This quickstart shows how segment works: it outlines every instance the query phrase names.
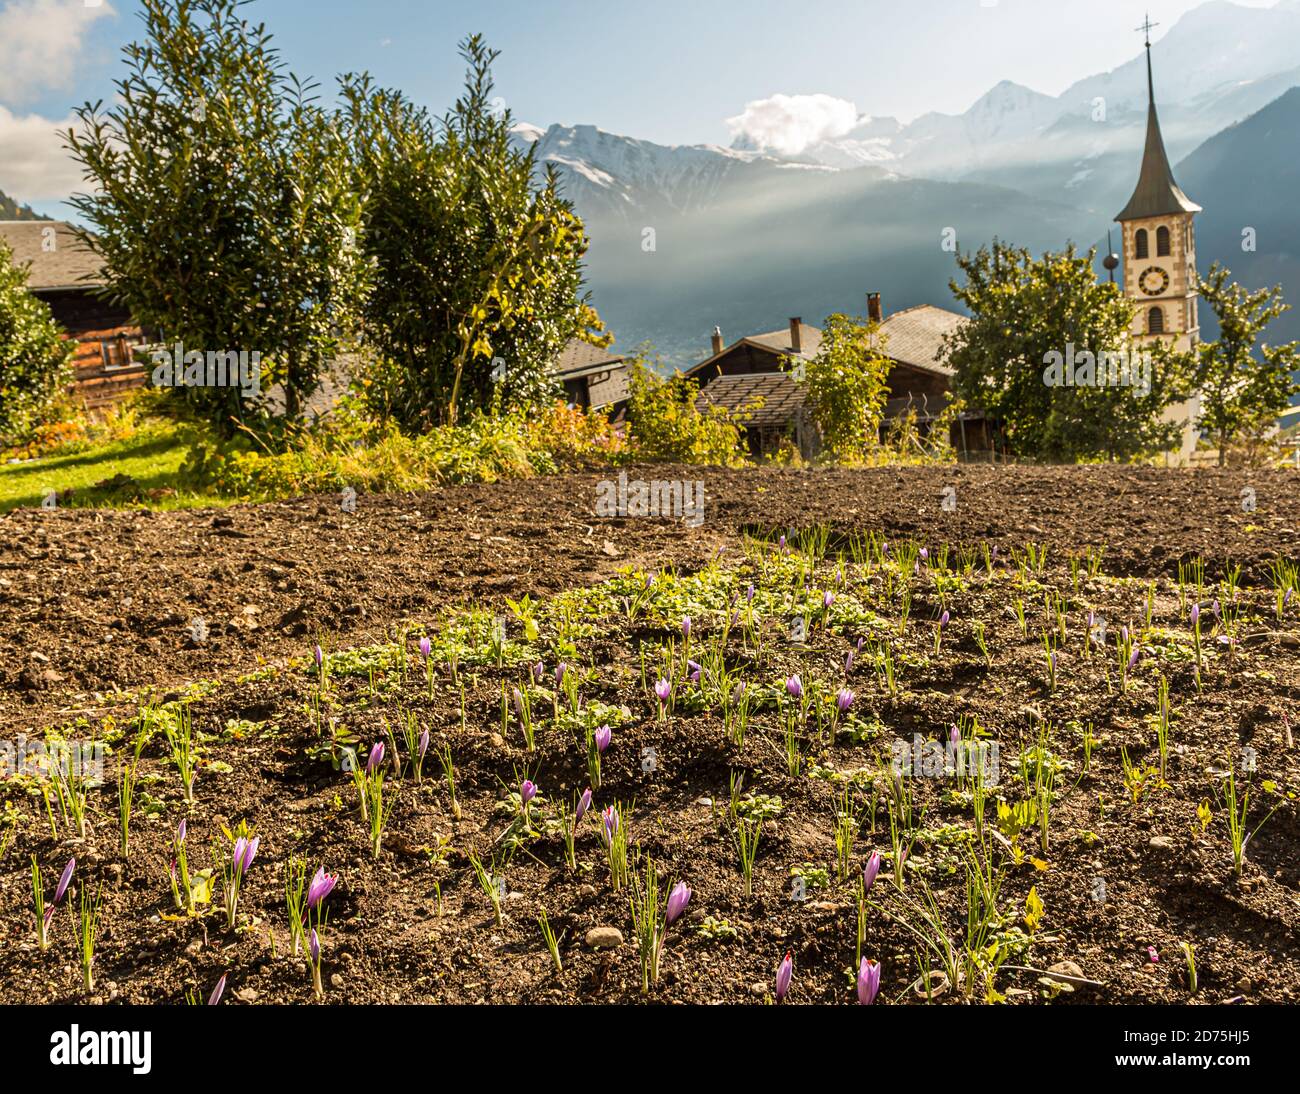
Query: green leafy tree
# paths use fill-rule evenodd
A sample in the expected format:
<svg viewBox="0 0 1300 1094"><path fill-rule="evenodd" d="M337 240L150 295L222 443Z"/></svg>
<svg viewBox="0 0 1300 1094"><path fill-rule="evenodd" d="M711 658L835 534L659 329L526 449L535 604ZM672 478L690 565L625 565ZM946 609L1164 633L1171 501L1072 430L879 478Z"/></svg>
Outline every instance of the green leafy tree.
<svg viewBox="0 0 1300 1094"><path fill-rule="evenodd" d="M425 430L440 423L454 424L467 411L489 408L498 394L505 408L537 406L556 391L547 369L572 336L607 345L598 318L582 292L582 259L588 247L583 225L560 193L554 172L537 181L532 147L522 150L510 141L511 116L494 100L491 67L497 55L475 35L460 46L468 68L464 92L447 116L438 122L395 91L375 89L367 76L346 76L342 82L347 128L362 183L365 204L364 247L375 263L376 281L365 308L365 330L380 362L367 379L370 403L409 431Z"/></svg>
<svg viewBox="0 0 1300 1094"><path fill-rule="evenodd" d="M853 462L863 459L879 446L880 429L888 394L888 377L891 365L875 325L858 317L835 314L826 319L818 354L805 367L809 406L820 431L825 452L838 461Z"/></svg>
<svg viewBox="0 0 1300 1094"><path fill-rule="evenodd" d="M1179 422L1161 420L1166 409L1186 395L1187 379L1179 357L1162 344L1131 346L1130 332L1135 307L1112 284L1096 280L1092 251L1080 255L1073 247L1035 259L1027 250L996 241L992 247L956 259L965 282L950 282L954 295L971 313L970 321L944 340L946 360L955 371L955 391L966 404L1001 422L1011 448L1020 455L1045 460L1128 459L1173 448L1182 427Z"/></svg>
<svg viewBox="0 0 1300 1094"><path fill-rule="evenodd" d="M69 363L76 347L52 317L49 307L27 290L28 271L13 264L11 249L0 240L0 445L13 445L22 442L70 380Z"/></svg>
<svg viewBox="0 0 1300 1094"><path fill-rule="evenodd" d="M1230 271L1214 262L1207 276L1199 281L1199 291L1218 319L1220 333L1217 341L1201 343L1193 353L1194 385L1200 396L1199 425L1215 438L1220 466L1225 464L1228 447L1243 434L1257 434L1273 425L1300 389L1293 375L1300 367L1300 342L1271 346L1260 342L1257 357L1256 344L1269 323L1291 307L1283 301L1280 286L1251 292L1235 282L1229 283Z"/></svg>
<svg viewBox="0 0 1300 1094"><path fill-rule="evenodd" d="M76 111L80 124L66 133L66 143L94 190L72 201L90 229L83 238L105 261L108 295L130 308L135 318L187 352L254 352L261 355L263 398L244 398L238 388L178 387L177 395L225 430L270 413L266 385L283 384L285 418L294 421L341 343L366 284L367 270L357 240L361 209L347 148L333 116L316 104L313 87L287 72L265 28L242 18L242 0L143 0L144 40L124 47L127 75L116 82L117 95L111 107L88 103Z"/></svg>
<svg viewBox="0 0 1300 1094"><path fill-rule="evenodd" d="M745 461L740 429L745 419L744 414L713 406L700 409L695 405L700 390L694 382L679 374L664 377L648 367L643 354L631 363L629 371L629 398L627 416L636 455L645 459L729 466L737 466Z"/></svg>

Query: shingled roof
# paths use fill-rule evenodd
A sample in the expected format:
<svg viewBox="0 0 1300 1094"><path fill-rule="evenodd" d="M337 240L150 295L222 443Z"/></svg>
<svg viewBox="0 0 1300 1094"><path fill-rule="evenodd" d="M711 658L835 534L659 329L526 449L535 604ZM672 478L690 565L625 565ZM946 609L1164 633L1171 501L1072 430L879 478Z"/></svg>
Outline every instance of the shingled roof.
<svg viewBox="0 0 1300 1094"><path fill-rule="evenodd" d="M48 220L44 221L0 221L0 236L11 248L15 264L29 266L28 289L34 292L92 288L104 284L101 260L81 242L70 225L64 222Z"/></svg>
<svg viewBox="0 0 1300 1094"><path fill-rule="evenodd" d="M968 322L967 317L929 304L912 307L892 314L880 324L879 331L884 338L884 352L892 360L948 378L952 377L954 371L940 360L944 337L951 334Z"/></svg>
<svg viewBox="0 0 1300 1094"><path fill-rule="evenodd" d="M551 372L561 378L576 378L591 372L603 371L614 367L626 361L623 356L614 354L607 348L597 347L575 338L569 341L552 364Z"/></svg>
<svg viewBox="0 0 1300 1094"><path fill-rule="evenodd" d="M695 406L701 410L711 405L734 411L749 410L744 424L748 428L761 428L767 426L784 426L805 402L806 390L804 386L796 383L786 371L718 376L705 385L697 397Z"/></svg>

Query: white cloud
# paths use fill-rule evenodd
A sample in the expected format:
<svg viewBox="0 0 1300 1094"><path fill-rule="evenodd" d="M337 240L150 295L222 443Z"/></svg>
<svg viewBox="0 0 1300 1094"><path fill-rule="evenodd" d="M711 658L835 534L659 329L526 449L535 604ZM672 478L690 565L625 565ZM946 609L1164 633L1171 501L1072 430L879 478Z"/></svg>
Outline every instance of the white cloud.
<svg viewBox="0 0 1300 1094"><path fill-rule="evenodd" d="M70 116L58 122L32 113L21 117L0 105L0 191L22 203L32 204L40 211L54 216L67 215L67 211L57 204L73 192L86 189L79 166L64 149L58 131L70 128L75 120Z"/></svg>
<svg viewBox="0 0 1300 1094"><path fill-rule="evenodd" d="M113 13L112 7L104 0L91 7L86 0L10 0L0 11L0 100L11 105L34 99L42 90L70 88L79 63L84 35L96 20Z"/></svg>
<svg viewBox="0 0 1300 1094"><path fill-rule="evenodd" d="M796 155L818 142L844 136L854 128L859 119L854 102L819 93L811 95L789 95L777 94L765 99L749 101L740 115L725 120L735 140L741 140L745 146L784 155Z"/></svg>

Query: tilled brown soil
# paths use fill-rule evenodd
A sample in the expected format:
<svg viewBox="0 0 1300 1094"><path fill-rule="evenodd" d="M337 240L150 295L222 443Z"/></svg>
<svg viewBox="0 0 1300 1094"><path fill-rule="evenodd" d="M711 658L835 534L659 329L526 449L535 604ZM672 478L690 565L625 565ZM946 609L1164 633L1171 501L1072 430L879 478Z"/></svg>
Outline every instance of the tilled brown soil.
<svg viewBox="0 0 1300 1094"><path fill-rule="evenodd" d="M740 534L830 524L836 536L879 529L892 541L999 546L1000 575L956 592L941 655L932 650L937 602L920 589L897 654L910 659L898 694L888 694L862 662L852 672L856 717L898 737L942 738L960 716L976 713L1003 747L1004 781L1014 783L1014 758L1050 721L1053 751L1068 756L1045 855L1032 831L1023 837L1031 861L1008 867L1001 901L1015 917L1033 885L1047 911L1021 966L1073 962L1088 983L1061 1002L1189 1002L1179 942L1195 944L1202 1001L1300 1002L1300 819L1287 800L1252 842L1242 878L1233 877L1214 765L1249 748L1260 779L1300 788L1300 753L1286 745L1280 717L1300 698L1300 616L1269 622L1268 560L1300 557L1300 511L1293 473L1089 469L960 468L803 471L654 468L629 471L629 477L703 480L707 497L704 524L593 516L596 474L454 488L414 497L360 497L352 514L327 497L212 512L21 511L0 516L0 739L111 715L126 725L137 705L110 692L210 680L222 686L192 708L208 742L195 806L187 811L157 740L144 755L158 816L136 815L129 860L117 851L114 789L98 791L88 838L52 837L37 798L9 793L27 815L0 863L0 1002L82 999L70 914L60 908L49 953L35 953L28 864L35 853L50 883L69 854L78 856L77 884L104 886L95 999L176 1003L229 973L228 1001L309 1001L305 962L286 954L281 870L293 854L342 873L327 934L326 999L333 1002L630 1001L642 998L626 895L609 890L595 826L579 835L576 874L553 833L529 845L507 865L502 926L476 885L467 855L490 856L508 820L498 808L517 771L527 769L553 803L586 786L586 756L565 733L544 729L535 754L499 725L500 686L521 682L519 669L464 671L466 717L444 666L430 700L419 668L391 692L354 677L338 681L333 714L368 742L380 717L411 711L454 756L462 815L456 817L431 757L421 786L404 778L382 855L372 861L349 780L312 756L311 677L286 665L320 637L331 651L386 640L404 623L433 624L448 607L591 586L625 566L695 572L724 548L723 565L741 566ZM628 823L644 851L695 888L689 915L670 935L657 1001L763 1001L782 954L794 953L796 1001L850 1001L856 910L848 887L833 880L836 786L789 773L772 716L761 717L743 749L725 737L716 711L677 714L664 726L640 688L637 642L664 640L664 627L604 633L582 652L584 701L629 706L606 759L597 805L635 801ZM1116 621L1140 619L1148 580L1155 580L1153 626L1186 632L1175 584L1178 563L1204 556L1213 583L1227 560L1240 564L1249 620L1231 658L1213 655L1199 695L1188 663L1150 655L1169 680L1177 727L1166 785L1129 802L1120 757L1154 763L1155 667L1119 692L1114 657L1085 659L1077 646L1083 603ZM171 921L167 846L176 821L188 813L194 857L241 818L256 826L263 844L241 903L247 929L231 934L217 918ZM1043 603L1026 602L1034 622L1023 637L1011 609L1010 551L1029 542L1051 546L1043 583L1070 599L1073 645L1061 652L1061 685L1049 688L1036 638ZM726 810L732 774L752 793L781 796L784 809L764 827L751 896L744 893ZM834 678L854 635L815 631L806 650L790 651L773 631L750 667L768 683L796 670ZM884 962L883 999L915 1001L914 939L887 913L874 914L863 952ZM938 840L914 848L916 869L957 917L965 897L952 848ZM813 747L809 760L849 771L878 760L885 736ZM970 827L970 813L937 786L917 790L927 827ZM1103 574L1141 582L1087 582L1072 592L1065 556L1105 545ZM807 862L833 871L826 889L792 901L790 867ZM1011 1003L1041 1000L1037 972L1003 971L998 981ZM888 846L886 810L873 804L853 858ZM554 975L535 921L544 906L561 940L565 971ZM1090 723L1100 740L1084 773L1074 726ZM617 926L626 942L612 951L591 948L588 930ZM904 903L882 877L873 896L899 916ZM978 619L994 652L988 666L973 637ZM735 938L710 937L704 918L727 922ZM1256 786L1252 822L1273 802ZM1214 803L1207 830L1195 818L1202 799ZM700 619L696 641L717 630L718 618ZM941 508L946 486L955 489L956 512ZM263 664L285 670L238 682ZM193 619L206 622L206 640L193 640Z"/></svg>

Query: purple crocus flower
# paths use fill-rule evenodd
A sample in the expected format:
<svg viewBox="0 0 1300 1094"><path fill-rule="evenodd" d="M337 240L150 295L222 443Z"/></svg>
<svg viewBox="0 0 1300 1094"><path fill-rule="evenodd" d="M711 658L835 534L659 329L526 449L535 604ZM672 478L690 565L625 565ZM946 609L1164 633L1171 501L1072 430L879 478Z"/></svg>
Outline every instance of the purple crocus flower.
<svg viewBox="0 0 1300 1094"><path fill-rule="evenodd" d="M319 670L323 662L323 652L319 644L314 645L314 663Z"/></svg>
<svg viewBox="0 0 1300 1094"><path fill-rule="evenodd" d="M320 944L316 928L312 928L309 944L309 953L313 962L318 962L320 958Z"/></svg>
<svg viewBox="0 0 1300 1094"><path fill-rule="evenodd" d="M1190 612L1190 625L1194 628L1197 626L1200 614L1200 605L1198 603L1192 605Z"/></svg>
<svg viewBox="0 0 1300 1094"><path fill-rule="evenodd" d="M418 755L422 760L428 749L430 741L430 730L426 727L422 732L418 740Z"/></svg>
<svg viewBox="0 0 1300 1094"><path fill-rule="evenodd" d="M646 574L644 578L643 587L646 591L650 590L654 584L655 578L653 574Z"/></svg>
<svg viewBox="0 0 1300 1094"><path fill-rule="evenodd" d="M1211 610L1216 619L1217 620L1221 618L1221 610L1219 601L1216 598L1211 605Z"/></svg>
<svg viewBox="0 0 1300 1094"><path fill-rule="evenodd" d="M426 660L430 657L431 651L431 641L426 635L420 638L418 646L421 654Z"/></svg>
<svg viewBox="0 0 1300 1094"><path fill-rule="evenodd" d="M847 713L855 698L854 692L847 688L843 688L838 691L835 700L835 705L840 714Z"/></svg>
<svg viewBox="0 0 1300 1094"><path fill-rule="evenodd" d="M683 913L689 902L692 894L690 887L683 881L679 881L670 892L667 902L665 914L665 926L671 925Z"/></svg>
<svg viewBox="0 0 1300 1094"><path fill-rule="evenodd" d="M861 653L865 645L866 641L865 636L859 636L856 643L855 648L857 653Z"/></svg>
<svg viewBox="0 0 1300 1094"><path fill-rule="evenodd" d="M927 561L929 556L928 548L922 546L919 551L919 557L921 561Z"/></svg>
<svg viewBox="0 0 1300 1094"><path fill-rule="evenodd" d="M319 867L312 879L308 889L306 900L306 908L314 910L332 891L338 882L338 874L327 874L323 867Z"/></svg>
<svg viewBox="0 0 1300 1094"><path fill-rule="evenodd" d="M746 596L746 602L749 603L753 600L756 590L754 585L750 584L747 589Z"/></svg>
<svg viewBox="0 0 1300 1094"><path fill-rule="evenodd" d="M779 538L778 544L780 549L783 554L787 552L787 538L783 533Z"/></svg>
<svg viewBox="0 0 1300 1094"><path fill-rule="evenodd" d="M688 678L691 682L698 683L700 679L702 671L701 665L696 662L688 660Z"/></svg>
<svg viewBox="0 0 1300 1094"><path fill-rule="evenodd" d="M519 791L522 805L526 807L535 796L537 791L536 785L530 779L524 779L520 786Z"/></svg>
<svg viewBox="0 0 1300 1094"><path fill-rule="evenodd" d="M562 686L567 670L567 664L561 661L556 667L554 672L555 682L557 687Z"/></svg>
<svg viewBox="0 0 1300 1094"><path fill-rule="evenodd" d="M1155 945L1151 945L1146 948L1147 954L1151 963L1159 963L1159 955Z"/></svg>
<svg viewBox="0 0 1300 1094"><path fill-rule="evenodd" d="M187 831L187 822L186 818L182 818L177 828L176 841L177 845L185 843Z"/></svg>
<svg viewBox="0 0 1300 1094"><path fill-rule="evenodd" d="M942 628L948 625L950 618L950 614L946 609L942 614L939 620L939 627Z"/></svg>
<svg viewBox="0 0 1300 1094"><path fill-rule="evenodd" d="M366 774L372 773L383 761L385 753L385 744L381 741L377 741L372 747L368 757L365 770Z"/></svg>
<svg viewBox="0 0 1300 1094"><path fill-rule="evenodd" d="M864 895L869 892L880 870L882 860L878 851L874 850L864 866L863 877L863 891Z"/></svg>
<svg viewBox="0 0 1300 1094"><path fill-rule="evenodd" d="M959 746L961 737L959 729L956 724L950 724L949 740L951 745L954 749Z"/></svg>
<svg viewBox="0 0 1300 1094"><path fill-rule="evenodd" d="M672 689L672 684L666 679L662 678L657 681L654 690L656 695L661 703L666 703L671 695Z"/></svg>
<svg viewBox="0 0 1300 1094"><path fill-rule="evenodd" d="M872 959L862 958L857 976L857 993L859 1005L871 1005L874 1001L879 990L880 980L880 966L878 962Z"/></svg>
<svg viewBox="0 0 1300 1094"><path fill-rule="evenodd" d="M855 655L854 649L850 648L845 659L844 671L846 676L850 674L853 666Z"/></svg>
<svg viewBox="0 0 1300 1094"><path fill-rule="evenodd" d="M598 753L603 754L610 744L612 736L611 728L607 725L603 725L594 730L594 740Z"/></svg>
<svg viewBox="0 0 1300 1094"><path fill-rule="evenodd" d="M585 815L591 805L592 799L592 790L588 787L580 797L575 811L574 820L574 824L575 828Z"/></svg>
<svg viewBox="0 0 1300 1094"><path fill-rule="evenodd" d="M602 828L606 843L609 844L620 829L621 819L616 806L611 805L602 811Z"/></svg>
<svg viewBox="0 0 1300 1094"><path fill-rule="evenodd" d="M681 626L681 631L684 638L689 639L691 631L692 625L691 617L688 614L682 617Z"/></svg>
<svg viewBox="0 0 1300 1094"><path fill-rule="evenodd" d="M1140 656L1140 647L1135 645L1132 650L1128 663L1128 669L1132 669L1136 664Z"/></svg>
<svg viewBox="0 0 1300 1094"><path fill-rule="evenodd" d="M228 974L223 974L218 981L208 999L207 1005L212 1006L217 1005L220 1001L224 992L225 987Z"/></svg>
<svg viewBox="0 0 1300 1094"><path fill-rule="evenodd" d="M524 716L524 706L522 692L517 688L512 688L512 703L517 716L522 720Z"/></svg>
<svg viewBox="0 0 1300 1094"><path fill-rule="evenodd" d="M775 985L775 998L777 1003L781 1003L789 990L792 978L792 955L788 951L777 970Z"/></svg>
<svg viewBox="0 0 1300 1094"><path fill-rule="evenodd" d="M835 595L832 591L828 590L824 592L823 599L823 607L828 610L831 606L835 599Z"/></svg>
<svg viewBox="0 0 1300 1094"><path fill-rule="evenodd" d="M53 903L57 905L63 897L67 889L73 875L76 863L75 857L69 860L62 873L54 895L54 899Z"/></svg>
<svg viewBox="0 0 1300 1094"><path fill-rule="evenodd" d="M537 684L541 683L545 676L545 669L544 662L540 660L532 666L532 671L534 679Z"/></svg>
<svg viewBox="0 0 1300 1094"><path fill-rule="evenodd" d="M260 841L260 837L255 837L251 840L246 840L241 836L235 845L234 864L239 874L246 874L253 863Z"/></svg>
<svg viewBox="0 0 1300 1094"><path fill-rule="evenodd" d="M788 693L793 699L801 699L803 695L803 686L800 678L797 673L788 678L785 685Z"/></svg>

